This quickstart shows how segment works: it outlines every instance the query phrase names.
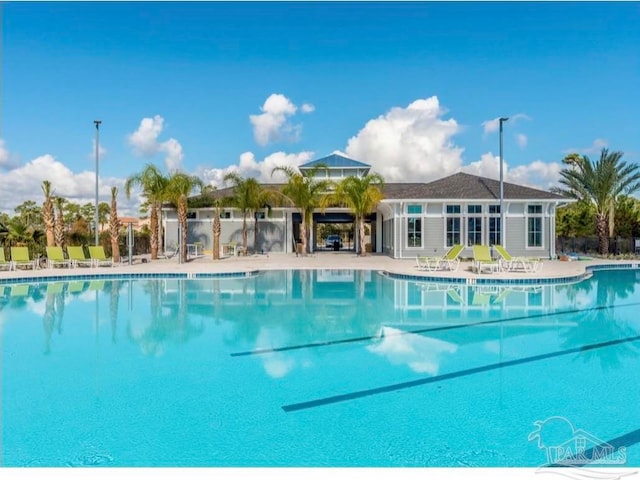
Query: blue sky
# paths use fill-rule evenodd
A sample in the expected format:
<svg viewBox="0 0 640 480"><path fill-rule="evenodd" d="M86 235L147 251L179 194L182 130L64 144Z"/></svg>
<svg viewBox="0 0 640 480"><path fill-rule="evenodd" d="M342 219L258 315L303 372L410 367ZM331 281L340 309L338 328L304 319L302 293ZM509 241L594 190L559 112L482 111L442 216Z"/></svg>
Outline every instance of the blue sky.
<svg viewBox="0 0 640 480"><path fill-rule="evenodd" d="M217 185L230 169L266 181L281 181L270 173L275 165L296 165L339 151L370 164L389 181L429 181L461 170L496 178L498 170L499 137L494 120L500 116L510 116L504 131L504 155L508 181L546 188L556 182L563 155L574 150L597 158L602 147L624 151L626 161L640 162L640 3L493 3L475 2L453 3L137 2L107 2L2 3L2 100L0 124L0 210L12 213L14 206L29 198L41 202L40 183L49 178L57 193L78 202L93 201L95 119L100 119L100 169L101 199L107 201L111 185L121 187L125 178L152 162L168 171L179 168ZM121 195L122 208L134 214L139 198L128 201Z"/></svg>

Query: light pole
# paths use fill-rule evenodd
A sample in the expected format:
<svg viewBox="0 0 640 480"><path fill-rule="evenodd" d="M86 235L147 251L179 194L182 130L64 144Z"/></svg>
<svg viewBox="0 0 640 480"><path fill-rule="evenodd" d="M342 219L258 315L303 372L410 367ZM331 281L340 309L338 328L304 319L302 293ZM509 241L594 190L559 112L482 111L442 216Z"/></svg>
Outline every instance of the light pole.
<svg viewBox="0 0 640 480"><path fill-rule="evenodd" d="M98 246L99 244L99 233L98 229L99 225L99 185L98 181L99 175L99 127L102 121L98 120L93 120L96 128L95 155L95 165L96 169L95 176L95 245Z"/></svg>
<svg viewBox="0 0 640 480"><path fill-rule="evenodd" d="M504 197L503 167L503 123L507 121L509 117L499 117L499 142L500 140L499 149L499 157L500 193L500 207L499 205L500 213L500 244L505 248L505 224Z"/></svg>

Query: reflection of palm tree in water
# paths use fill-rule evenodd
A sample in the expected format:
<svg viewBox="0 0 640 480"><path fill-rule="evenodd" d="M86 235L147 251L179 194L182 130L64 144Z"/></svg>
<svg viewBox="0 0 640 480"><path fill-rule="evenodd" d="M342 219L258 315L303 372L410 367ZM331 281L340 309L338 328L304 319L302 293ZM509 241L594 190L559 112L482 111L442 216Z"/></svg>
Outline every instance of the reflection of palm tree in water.
<svg viewBox="0 0 640 480"><path fill-rule="evenodd" d="M50 291L46 293L45 302L45 312L43 318L43 326L45 339L44 350L45 355L51 353L51 340L53 332L57 327L58 334L62 334L62 323L64 315L64 310L65 304L64 297L65 295L62 289L58 291Z"/></svg>
<svg viewBox="0 0 640 480"><path fill-rule="evenodd" d="M150 296L151 322L139 336L133 335L129 325L128 332L129 338L140 345L144 353L148 355L154 355L162 353L164 345L168 343L184 343L192 338L201 334L204 330L204 324L194 325L190 323L187 308L186 285L184 280L178 280L178 305L170 303L167 308L169 313L164 316L162 305L166 296L160 280L152 280L147 283L146 290Z"/></svg>
<svg viewBox="0 0 640 480"><path fill-rule="evenodd" d="M110 282L110 301L109 308L111 325L112 335L112 342L116 343L117 322L119 301L120 280L116 279Z"/></svg>
<svg viewBox="0 0 640 480"><path fill-rule="evenodd" d="M617 270L608 272L602 272L588 280L590 290L594 283L596 288L596 308L587 311L579 320L579 326L565 329L563 347L567 348L619 339L638 335L637 331L626 322L626 317L620 316L634 311L633 306L618 310L615 308L616 300L628 298L635 290L635 281L628 281ZM580 358L586 363L597 359L603 370L620 368L624 358L634 357L638 354L638 350L634 343L626 343L607 348L598 348L586 350L580 354Z"/></svg>

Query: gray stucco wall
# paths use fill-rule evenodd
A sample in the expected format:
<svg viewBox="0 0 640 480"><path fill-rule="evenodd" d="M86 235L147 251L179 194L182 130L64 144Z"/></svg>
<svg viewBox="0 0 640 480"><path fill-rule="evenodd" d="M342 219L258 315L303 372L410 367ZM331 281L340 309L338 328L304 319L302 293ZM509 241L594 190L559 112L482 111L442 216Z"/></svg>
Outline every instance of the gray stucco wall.
<svg viewBox="0 0 640 480"><path fill-rule="evenodd" d="M247 243L249 251L284 252L285 226L283 221L258 220L258 249L254 249L254 221L247 221ZM213 227L212 220L206 219L204 220L188 220L187 244L200 242L205 250L213 250ZM221 230L220 243L227 243L234 241L242 245L242 220L221 220ZM178 242L178 221L167 221L165 234L167 249Z"/></svg>

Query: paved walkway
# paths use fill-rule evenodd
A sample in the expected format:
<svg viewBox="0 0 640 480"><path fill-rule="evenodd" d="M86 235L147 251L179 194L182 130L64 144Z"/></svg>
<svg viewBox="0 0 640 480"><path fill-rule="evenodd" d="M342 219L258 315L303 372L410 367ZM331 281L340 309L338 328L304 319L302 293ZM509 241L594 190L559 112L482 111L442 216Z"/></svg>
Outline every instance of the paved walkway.
<svg viewBox="0 0 640 480"><path fill-rule="evenodd" d="M605 260L597 259L585 261L566 261L550 260L544 261L541 271L535 274L518 272L485 273L479 274L471 272L471 261L463 261L456 272L440 271L436 272L422 271L418 269L415 259L393 259L384 255L376 254L360 257L351 252L318 252L308 256L278 253L243 257L229 257L214 261L209 257L201 257L193 259L183 264L179 263L177 257L170 259L161 259L145 263L137 261L132 265L125 264L111 268L107 267L95 268L58 268L54 269L46 268L35 270L0 271L0 282L5 278L30 278L56 275L56 276L104 273L160 273L241 272L278 269L353 269L380 270L393 273L428 277L451 278L493 278L497 279L534 278L549 278L570 277L582 274L588 265L609 264L632 264L640 268L639 260Z"/></svg>

